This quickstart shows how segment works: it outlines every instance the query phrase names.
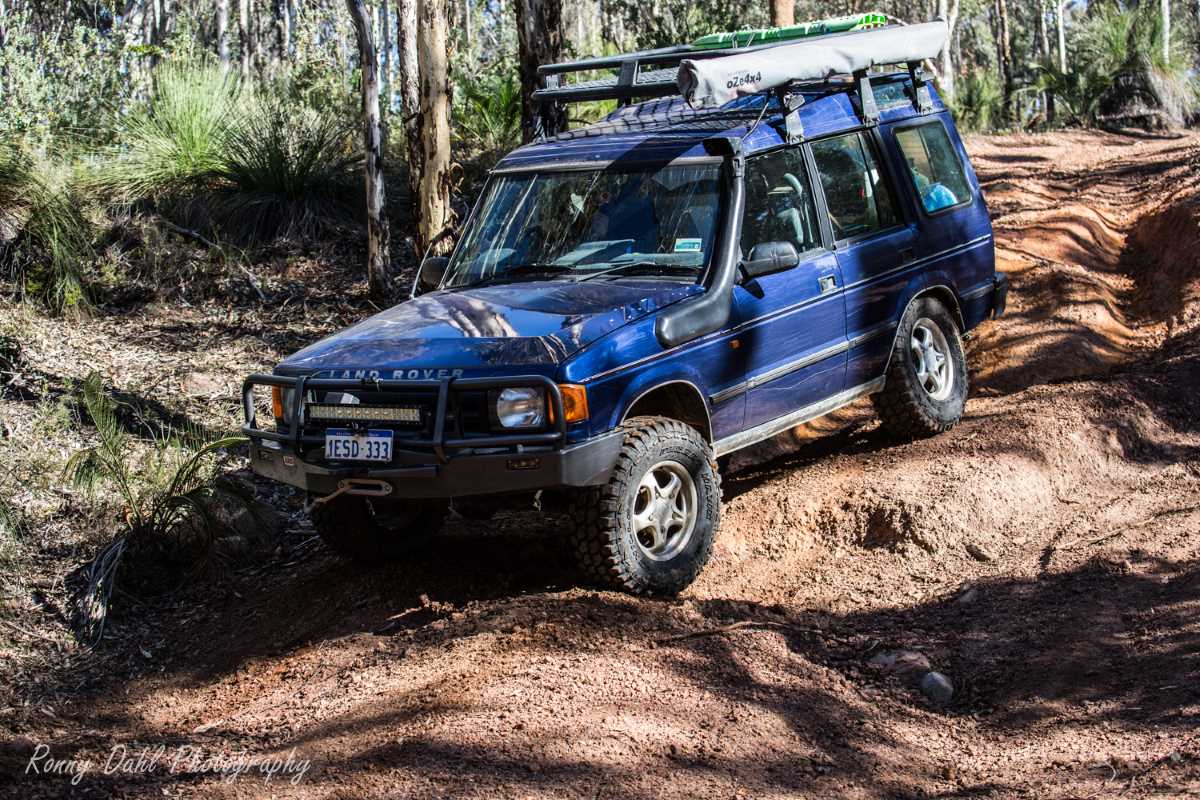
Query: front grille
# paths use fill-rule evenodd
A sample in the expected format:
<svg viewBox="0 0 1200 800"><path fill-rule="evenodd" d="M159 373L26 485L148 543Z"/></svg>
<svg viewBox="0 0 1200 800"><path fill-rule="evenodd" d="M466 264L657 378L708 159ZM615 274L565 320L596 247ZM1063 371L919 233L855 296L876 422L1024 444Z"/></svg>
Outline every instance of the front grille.
<svg viewBox="0 0 1200 800"><path fill-rule="evenodd" d="M387 391L316 392L305 406L305 434L321 435L326 427L363 425L375 428L390 428L396 432L398 446L406 439L426 439L433 434L437 403L437 391L388 392ZM490 394L485 390L451 391L448 395L443 435L450 438L466 439L510 432L500 426L491 413Z"/></svg>
<svg viewBox="0 0 1200 800"><path fill-rule="evenodd" d="M476 448L513 448L557 445L567 440L561 393L551 379L537 375L505 376L477 378L447 378L439 380L389 380L371 381L253 374L243 384L244 433L254 439L291 444L304 460L323 460L322 446L327 428L348 428L355 430L386 428L394 431L395 449L428 451L441 462L456 452ZM537 430L512 430L503 428L493 415L494 393L512 386L533 386L546 389L552 422ZM290 415L303 413L304 424L300 427L277 420L275 431L262 429L257 424L254 388L268 386L289 390L296 403Z"/></svg>

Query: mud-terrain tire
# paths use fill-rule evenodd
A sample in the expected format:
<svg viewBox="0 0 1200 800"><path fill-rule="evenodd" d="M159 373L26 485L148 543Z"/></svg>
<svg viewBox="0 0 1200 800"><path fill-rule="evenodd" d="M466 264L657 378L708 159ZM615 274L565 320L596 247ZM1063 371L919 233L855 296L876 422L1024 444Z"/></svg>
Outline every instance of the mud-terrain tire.
<svg viewBox="0 0 1200 800"><path fill-rule="evenodd" d="M909 307L899 325L883 391L871 396L885 431L900 438L910 439L930 436L950 430L962 418L968 391L968 377L966 361L958 326L952 314L936 299L928 296L917 299Z"/></svg>
<svg viewBox="0 0 1200 800"><path fill-rule="evenodd" d="M711 448L697 430L679 421L658 417L636 417L624 423L625 440L610 480L604 485L580 490L572 496L573 544L579 566L586 577L598 584L640 595L675 595L691 584L708 561L720 523L721 503L719 475Z"/></svg>
<svg viewBox="0 0 1200 800"><path fill-rule="evenodd" d="M400 559L428 546L440 530L447 513L446 508L437 504L390 500L343 494L327 502L315 504L309 514L314 528L328 546L341 555L362 563L376 563Z"/></svg>

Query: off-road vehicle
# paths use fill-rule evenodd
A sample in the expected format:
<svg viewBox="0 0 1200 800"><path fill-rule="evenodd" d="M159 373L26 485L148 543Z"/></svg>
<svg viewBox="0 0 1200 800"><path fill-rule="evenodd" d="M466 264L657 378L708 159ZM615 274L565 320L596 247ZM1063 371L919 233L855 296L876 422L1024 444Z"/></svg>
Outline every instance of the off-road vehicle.
<svg viewBox="0 0 1200 800"><path fill-rule="evenodd" d="M946 44L945 23L855 30L843 20L794 31L742 32L671 48L541 67L539 136L497 163L450 256L424 259L409 300L290 356L269 375L251 375L243 388L253 470L309 493L314 526L335 550L368 561L399 556L437 532L450 508L475 516L518 501L561 502L573 516L571 539L588 578L635 593L672 594L691 584L709 557L721 517L718 459L870 394L886 429L907 438L942 433L961 419L968 390L962 336L1004 309L1007 281L995 271L990 217L954 123L920 67ZM616 99L617 109L598 124L564 130L567 103ZM273 424L258 423L270 390Z"/></svg>

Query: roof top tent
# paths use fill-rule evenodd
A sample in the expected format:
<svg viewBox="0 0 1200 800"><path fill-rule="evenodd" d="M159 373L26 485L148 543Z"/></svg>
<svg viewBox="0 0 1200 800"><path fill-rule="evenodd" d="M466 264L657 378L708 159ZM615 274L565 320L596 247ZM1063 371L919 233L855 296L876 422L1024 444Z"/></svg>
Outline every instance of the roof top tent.
<svg viewBox="0 0 1200 800"><path fill-rule="evenodd" d="M873 124L879 117L867 70L883 64L905 64L912 80L914 105L923 113L931 108L931 96L919 67L923 60L936 58L948 41L948 29L944 20L907 26L888 26L882 14L864 14L782 28L743 31L705 36L694 43L609 57L593 58L538 67L543 86L533 94L543 112L539 121L539 137L556 135L551 110L569 103L614 99L624 106L642 100L680 95L693 107L719 107L740 96L776 91L784 101L789 90L799 85L826 84L836 75L851 75L864 123ZM567 83L567 79L581 74L616 71L616 75ZM798 115L787 113L789 138L800 138Z"/></svg>

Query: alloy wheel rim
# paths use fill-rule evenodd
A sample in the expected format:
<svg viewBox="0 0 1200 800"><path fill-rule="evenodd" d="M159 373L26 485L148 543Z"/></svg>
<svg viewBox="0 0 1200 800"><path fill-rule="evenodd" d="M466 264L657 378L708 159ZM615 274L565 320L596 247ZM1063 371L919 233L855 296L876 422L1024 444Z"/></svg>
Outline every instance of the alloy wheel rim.
<svg viewBox="0 0 1200 800"><path fill-rule="evenodd" d="M694 480L686 468L676 461L660 461L653 466L644 474L631 505L631 521L635 538L644 555L653 561L664 561L673 558L686 547L694 532L697 516L698 496Z"/></svg>
<svg viewBox="0 0 1200 800"><path fill-rule="evenodd" d="M954 373L950 356L949 344L940 327L933 321L927 318L921 318L913 327L910 339L910 349L918 382L929 397L936 401L945 401L951 394L954 387Z"/></svg>

